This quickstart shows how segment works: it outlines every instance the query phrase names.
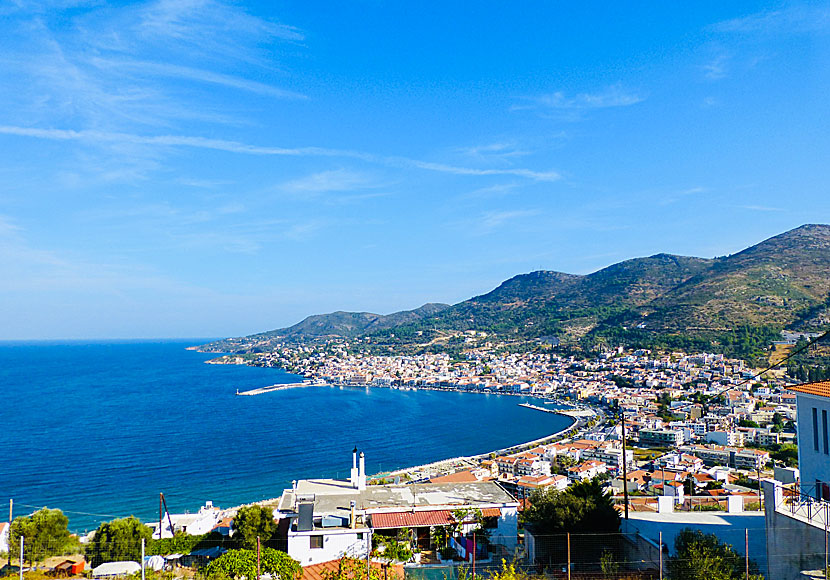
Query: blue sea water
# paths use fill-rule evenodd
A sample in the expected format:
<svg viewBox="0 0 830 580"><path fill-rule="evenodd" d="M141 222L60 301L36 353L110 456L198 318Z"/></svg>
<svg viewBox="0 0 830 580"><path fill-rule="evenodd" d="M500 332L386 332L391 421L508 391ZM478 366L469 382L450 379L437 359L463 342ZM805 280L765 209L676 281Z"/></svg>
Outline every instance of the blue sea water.
<svg viewBox="0 0 830 580"><path fill-rule="evenodd" d="M568 417L517 407L523 398L447 392L323 387L290 389L249 397L235 397L236 389L244 390L279 383L293 382L301 378L275 369L202 364L212 356L184 349L201 341L79 343L0 343L0 507L13 497L17 516L43 506L62 509L70 519L70 530L93 530L100 522L133 514L148 522L157 516L159 491L164 493L171 512L194 511L208 499L223 507L279 496L292 479L315 477L347 477L354 445L366 453L367 472L376 473L461 455L481 453L545 436L570 425Z"/></svg>

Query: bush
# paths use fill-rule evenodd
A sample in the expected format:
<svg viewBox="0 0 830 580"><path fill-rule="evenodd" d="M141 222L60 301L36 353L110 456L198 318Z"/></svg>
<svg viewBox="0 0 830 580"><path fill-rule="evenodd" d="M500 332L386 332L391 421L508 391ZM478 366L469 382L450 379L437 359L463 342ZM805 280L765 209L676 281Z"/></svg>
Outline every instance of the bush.
<svg viewBox="0 0 830 580"><path fill-rule="evenodd" d="M453 547L447 546L438 551L442 559L447 560L453 559L458 556L458 552Z"/></svg>

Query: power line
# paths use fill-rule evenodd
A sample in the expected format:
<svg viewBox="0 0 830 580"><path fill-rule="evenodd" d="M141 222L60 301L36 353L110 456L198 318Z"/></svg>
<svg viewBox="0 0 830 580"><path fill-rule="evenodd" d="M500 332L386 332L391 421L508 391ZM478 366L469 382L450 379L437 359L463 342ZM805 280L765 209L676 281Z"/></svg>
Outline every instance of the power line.
<svg viewBox="0 0 830 580"><path fill-rule="evenodd" d="M830 335L830 331L826 331L820 336L815 338L814 340L808 341L806 345L794 350L784 358L778 362L768 367L756 374L718 392L714 397L718 397L728 392L736 389L752 381L757 379L767 372L776 368L807 349L814 344L819 342ZM695 404L693 401L674 408L679 409Z"/></svg>

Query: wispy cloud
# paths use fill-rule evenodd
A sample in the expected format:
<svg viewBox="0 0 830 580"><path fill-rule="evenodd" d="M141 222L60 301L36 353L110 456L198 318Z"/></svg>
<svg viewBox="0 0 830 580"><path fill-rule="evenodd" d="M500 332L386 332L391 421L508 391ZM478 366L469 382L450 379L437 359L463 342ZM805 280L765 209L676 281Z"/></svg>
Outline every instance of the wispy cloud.
<svg viewBox="0 0 830 580"><path fill-rule="evenodd" d="M783 208L770 206L754 205L744 205L738 206L742 209L753 211L764 212L780 212L787 211Z"/></svg>
<svg viewBox="0 0 830 580"><path fill-rule="evenodd" d="M192 67L145 61L123 60L114 60L98 58L92 58L89 62L100 70L104 70L124 72L128 71L142 75L159 76L181 79L187 79L199 82L218 85L259 94L280 98L301 99L307 98L305 95L263 83L235 76Z"/></svg>
<svg viewBox="0 0 830 580"><path fill-rule="evenodd" d="M439 163L422 161L397 157L388 159L393 162L396 161L426 170L458 175L481 176L500 176L510 175L529 179L537 181L558 181L561 177L557 171L537 171L521 168L499 169L487 169L463 167Z"/></svg>
<svg viewBox="0 0 830 580"><path fill-rule="evenodd" d="M264 156L297 156L350 158L389 166L412 167L434 172L471 176L515 176L538 181L557 181L560 177L559 173L552 171L539 171L523 168L510 168L500 169L467 167L420 160L397 156L382 156L364 152L320 147L274 147L251 145L236 141L181 135L166 135L146 136L128 133L87 130L45 129L5 125L0 127L0 134L12 135L60 141L79 141L94 145L106 142L165 147L189 147L215 150L231 153Z"/></svg>
<svg viewBox="0 0 830 580"><path fill-rule="evenodd" d="M303 196L314 196L325 193L334 192L344 192L376 187L380 185L376 180L364 173L341 169L318 172L298 179L289 181L279 186L278 189L291 194Z"/></svg>
<svg viewBox="0 0 830 580"><path fill-rule="evenodd" d="M288 75L277 71L280 43L297 43L304 37L296 28L255 17L238 4L216 0L160 0L107 7L102 3L52 3L50 10L42 11L26 3L14 11L2 31L14 38L4 55L0 81L7 89L0 97L0 105L5 105L7 123L14 116L51 123L72 121L99 130L132 130L138 126L180 126L189 121L229 125L247 124L249 120L218 87L279 99L305 99L305 95L279 85L289 81Z"/></svg>
<svg viewBox="0 0 830 580"><path fill-rule="evenodd" d="M581 93L570 95L563 91L559 91L544 95L529 98L529 100L540 106L552 109L579 111L610 108L625 107L637 104L646 99L642 94L624 89L621 85L612 85L601 91L592 93Z"/></svg>
<svg viewBox="0 0 830 580"><path fill-rule="evenodd" d="M733 33L744 33L785 34L811 32L830 29L830 8L825 4L814 5L798 4L793 4L778 10L765 10L742 17L719 22L713 25L713 29L720 32Z"/></svg>
<svg viewBox="0 0 830 580"><path fill-rule="evenodd" d="M530 217L535 216L539 214L539 210L508 210L504 211L488 211L481 216L479 220L479 225L483 230L488 231L495 229L503 225L507 222Z"/></svg>
<svg viewBox="0 0 830 580"><path fill-rule="evenodd" d="M519 148L515 142L498 142L489 144L458 148L457 151L463 155L471 158L485 160L497 159L502 160L528 155L530 152Z"/></svg>
<svg viewBox="0 0 830 580"><path fill-rule="evenodd" d="M706 63L701 66L705 77L710 80L719 80L728 76L730 56L724 53L719 53L712 58Z"/></svg>
<svg viewBox="0 0 830 580"><path fill-rule="evenodd" d="M519 188L520 184L515 182L504 183L476 189L461 196L465 198L490 198L501 197L512 194Z"/></svg>

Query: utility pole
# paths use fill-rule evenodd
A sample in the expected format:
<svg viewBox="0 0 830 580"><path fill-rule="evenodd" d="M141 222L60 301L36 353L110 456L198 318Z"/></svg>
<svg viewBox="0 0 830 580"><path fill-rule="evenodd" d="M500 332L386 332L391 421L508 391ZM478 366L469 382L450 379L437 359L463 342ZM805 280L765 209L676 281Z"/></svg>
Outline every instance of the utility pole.
<svg viewBox="0 0 830 580"><path fill-rule="evenodd" d="M662 530L659 533L659 545L658 543L659 549L659 580L663 580L663 549L662 534Z"/></svg>
<svg viewBox="0 0 830 580"><path fill-rule="evenodd" d="M260 580L260 536L257 536L257 580Z"/></svg>
<svg viewBox="0 0 830 580"><path fill-rule="evenodd" d="M367 565L367 573L366 580L371 580L371 549L372 543L371 532L371 528L367 528L367 534L368 542L366 563Z"/></svg>
<svg viewBox="0 0 830 580"><path fill-rule="evenodd" d="M760 469L760 458L756 455L756 468L758 487L759 511L763 511L762 508L762 489Z"/></svg>
<svg viewBox="0 0 830 580"><path fill-rule="evenodd" d="M567 536L567 580L571 580L571 559L570 534L568 531Z"/></svg>
<svg viewBox="0 0 830 580"><path fill-rule="evenodd" d="M745 576L746 580L749 580L749 555L748 532L748 528L745 528Z"/></svg>
<svg viewBox="0 0 830 580"><path fill-rule="evenodd" d="M9 525L10 527L13 520L13 499L10 498L9 503ZM11 550L9 550L8 561L8 566L11 567Z"/></svg>
<svg viewBox="0 0 830 580"><path fill-rule="evenodd" d="M472 580L475 580L475 571L476 549L476 544L475 533L473 533L473 537L472 564Z"/></svg>
<svg viewBox="0 0 830 580"><path fill-rule="evenodd" d="M19 580L23 580L23 572L24 550L24 538L21 534L20 541L20 548L19 571Z"/></svg>
<svg viewBox="0 0 830 580"><path fill-rule="evenodd" d="M141 540L141 580L145 580L145 540L143 537Z"/></svg>

